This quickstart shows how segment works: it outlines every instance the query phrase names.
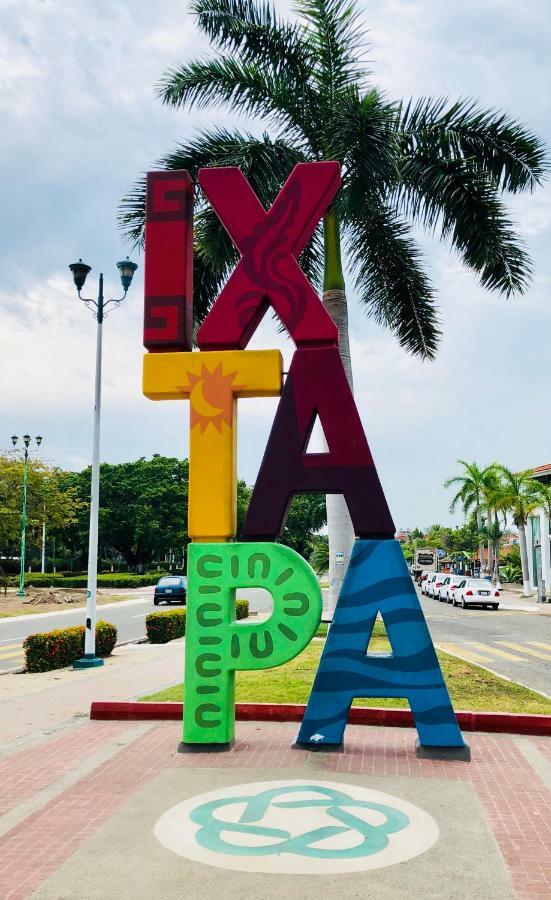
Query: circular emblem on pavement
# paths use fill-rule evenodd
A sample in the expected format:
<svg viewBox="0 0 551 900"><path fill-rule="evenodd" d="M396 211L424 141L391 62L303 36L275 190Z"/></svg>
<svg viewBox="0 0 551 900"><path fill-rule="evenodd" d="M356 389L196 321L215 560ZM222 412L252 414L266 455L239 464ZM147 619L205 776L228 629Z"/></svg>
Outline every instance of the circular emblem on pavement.
<svg viewBox="0 0 551 900"><path fill-rule="evenodd" d="M435 820L422 809L400 798L355 784L303 779L249 783L232 786L196 796L169 809L156 823L155 834L160 843L173 852L197 862L222 868L254 872L310 875L361 871L389 866L417 856L430 848L437 840L439 831Z"/></svg>

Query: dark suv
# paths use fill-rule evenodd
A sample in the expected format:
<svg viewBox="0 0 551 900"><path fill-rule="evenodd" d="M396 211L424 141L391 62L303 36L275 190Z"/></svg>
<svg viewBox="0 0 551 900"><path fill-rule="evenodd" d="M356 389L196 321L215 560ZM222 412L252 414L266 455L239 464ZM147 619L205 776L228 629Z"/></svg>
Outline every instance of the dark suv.
<svg viewBox="0 0 551 900"><path fill-rule="evenodd" d="M185 576L177 575L167 575L160 578L155 588L154 597L154 604L157 605L162 601L169 603L176 602L186 604L186 593L187 581Z"/></svg>

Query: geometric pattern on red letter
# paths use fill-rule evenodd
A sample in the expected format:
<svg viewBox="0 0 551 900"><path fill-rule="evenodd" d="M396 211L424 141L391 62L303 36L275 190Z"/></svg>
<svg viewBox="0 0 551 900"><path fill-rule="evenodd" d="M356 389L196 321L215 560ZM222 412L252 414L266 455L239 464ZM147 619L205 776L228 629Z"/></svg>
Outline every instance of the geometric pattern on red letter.
<svg viewBox="0 0 551 900"><path fill-rule="evenodd" d="M147 191L145 237L145 269L144 346L150 351L167 351L190 350L192 346L193 268L193 183L187 170L151 172L147 174Z"/></svg>
<svg viewBox="0 0 551 900"><path fill-rule="evenodd" d="M297 346L321 346L336 345L338 341L337 328L296 260L334 196L340 184L340 168L338 162L297 163L270 209L266 211L240 169L234 167L201 169L198 176L201 187L241 255L241 259L214 304L198 332L197 338L200 349L244 349L269 306L272 306Z"/></svg>

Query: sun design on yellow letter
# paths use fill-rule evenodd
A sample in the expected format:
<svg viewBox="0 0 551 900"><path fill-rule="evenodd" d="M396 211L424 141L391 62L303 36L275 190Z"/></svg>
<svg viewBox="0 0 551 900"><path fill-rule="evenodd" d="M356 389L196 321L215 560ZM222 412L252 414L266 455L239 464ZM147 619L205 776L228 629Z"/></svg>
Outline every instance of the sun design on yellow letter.
<svg viewBox="0 0 551 900"><path fill-rule="evenodd" d="M222 365L221 363L210 373L204 364L199 375L189 373L191 413L191 428L198 424L203 433L210 423L221 433L223 421L231 428L233 412L233 398L232 389L234 380L237 373L233 372L226 375L222 374Z"/></svg>

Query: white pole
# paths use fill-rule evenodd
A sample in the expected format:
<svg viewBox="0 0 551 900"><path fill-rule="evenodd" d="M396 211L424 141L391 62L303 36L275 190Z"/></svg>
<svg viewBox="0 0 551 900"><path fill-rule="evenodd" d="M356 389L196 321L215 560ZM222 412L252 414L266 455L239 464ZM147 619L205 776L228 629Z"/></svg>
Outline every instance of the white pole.
<svg viewBox="0 0 551 900"><path fill-rule="evenodd" d="M46 525L44 517L42 528L42 542L41 565L41 572L45 574L45 566L46 544Z"/></svg>
<svg viewBox="0 0 551 900"><path fill-rule="evenodd" d="M99 499L99 468L100 444L101 387L102 347L103 295L103 274L99 275L99 292L97 316L97 329L95 383L92 462L90 519L89 536L85 643L85 657L95 657L96 605L97 577L98 523Z"/></svg>

